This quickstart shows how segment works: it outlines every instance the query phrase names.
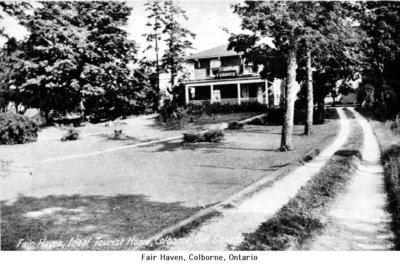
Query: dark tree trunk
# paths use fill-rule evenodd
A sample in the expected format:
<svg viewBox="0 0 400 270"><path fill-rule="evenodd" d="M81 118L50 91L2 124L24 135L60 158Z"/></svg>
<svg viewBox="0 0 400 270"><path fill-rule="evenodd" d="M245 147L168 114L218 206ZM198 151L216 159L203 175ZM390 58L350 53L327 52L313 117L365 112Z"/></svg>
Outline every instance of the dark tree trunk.
<svg viewBox="0 0 400 270"><path fill-rule="evenodd" d="M318 103L317 101L316 119L316 124L323 124L325 121L325 109L323 101L319 101Z"/></svg>
<svg viewBox="0 0 400 270"><path fill-rule="evenodd" d="M160 75L159 56L159 52L158 39L159 35L157 30L155 30L155 43L156 61L156 88L157 96L156 107L158 111L158 109L160 105L160 99L161 95L160 90ZM159 24L158 23L157 17L155 17L155 25Z"/></svg>
<svg viewBox="0 0 400 270"><path fill-rule="evenodd" d="M307 106L306 119L304 133L306 135L312 135L313 115L313 109L314 105L313 96L313 78L311 60L311 52L309 49L307 52Z"/></svg>
<svg viewBox="0 0 400 270"><path fill-rule="evenodd" d="M295 90L296 77L297 61L297 49L293 49L289 51L287 63L287 74L286 95L285 100L286 106L284 114L284 121L282 129L281 138L281 144L280 151L289 151L293 150L292 138L294 117L294 112Z"/></svg>

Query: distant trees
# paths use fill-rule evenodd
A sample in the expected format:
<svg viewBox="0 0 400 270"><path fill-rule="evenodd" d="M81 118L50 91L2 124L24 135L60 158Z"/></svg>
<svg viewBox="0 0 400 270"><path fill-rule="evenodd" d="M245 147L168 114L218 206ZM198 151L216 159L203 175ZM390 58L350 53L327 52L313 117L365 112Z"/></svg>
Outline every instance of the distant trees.
<svg viewBox="0 0 400 270"><path fill-rule="evenodd" d="M360 102L367 106L364 108L370 110L380 119L393 118L400 112L400 79L399 75L400 65L400 3L395 1L391 2L368 2L363 3L362 8L357 14L360 26L367 34L368 38L365 42L365 49L368 59L368 63L363 72L363 81L359 91Z"/></svg>

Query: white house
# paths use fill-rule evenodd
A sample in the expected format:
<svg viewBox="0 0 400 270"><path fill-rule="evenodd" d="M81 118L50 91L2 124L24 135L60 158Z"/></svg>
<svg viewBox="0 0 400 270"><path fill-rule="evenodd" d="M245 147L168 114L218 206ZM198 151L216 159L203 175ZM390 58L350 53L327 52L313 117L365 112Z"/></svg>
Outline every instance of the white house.
<svg viewBox="0 0 400 270"><path fill-rule="evenodd" d="M185 82L185 91L186 103L212 102L231 103L240 103L246 101L255 101L272 106L280 106L285 93L285 85L283 80L277 79L273 81L264 80L260 77L259 72L262 67L250 64L246 64L242 55L232 50L228 50L228 45L226 44L193 54L187 57L187 62L191 65L192 73L191 79Z"/></svg>

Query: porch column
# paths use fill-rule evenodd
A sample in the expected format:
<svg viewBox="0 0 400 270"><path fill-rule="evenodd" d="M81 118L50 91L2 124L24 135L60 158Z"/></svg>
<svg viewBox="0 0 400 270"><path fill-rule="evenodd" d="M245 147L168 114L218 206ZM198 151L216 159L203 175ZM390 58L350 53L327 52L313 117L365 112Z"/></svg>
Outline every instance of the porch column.
<svg viewBox="0 0 400 270"><path fill-rule="evenodd" d="M214 101L214 94L213 96L214 88L214 84L211 84L210 87L211 94L210 99L210 103L213 103Z"/></svg>
<svg viewBox="0 0 400 270"><path fill-rule="evenodd" d="M238 104L241 104L241 88L240 83L237 83L237 94Z"/></svg>
<svg viewBox="0 0 400 270"><path fill-rule="evenodd" d="M269 103L269 91L268 84L268 80L265 80L265 104L268 105Z"/></svg>
<svg viewBox="0 0 400 270"><path fill-rule="evenodd" d="M185 98L186 104L189 104L189 89L188 85L185 85Z"/></svg>

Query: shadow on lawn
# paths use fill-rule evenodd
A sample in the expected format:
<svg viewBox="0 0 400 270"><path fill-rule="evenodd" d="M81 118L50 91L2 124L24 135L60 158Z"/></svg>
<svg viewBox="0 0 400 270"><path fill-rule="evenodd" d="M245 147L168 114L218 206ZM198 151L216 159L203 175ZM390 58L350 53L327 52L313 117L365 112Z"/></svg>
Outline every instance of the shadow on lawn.
<svg viewBox="0 0 400 270"><path fill-rule="evenodd" d="M98 247L94 246L96 238L109 239L136 237L138 239L145 239L155 234L161 230L191 216L202 208L198 207L191 208L182 206L178 203L165 203L150 201L143 195L92 196L72 195L74 196L50 196L39 198L21 196L9 206L5 201L0 201L1 209L1 250L18 250L17 245L20 239L30 240L36 243L45 238L50 241L63 241L66 246L71 238L88 239L92 237L89 247L81 248L65 247L60 250L110 250L133 249L134 245L129 246L125 245L114 247ZM34 246L34 250L41 249Z"/></svg>
<svg viewBox="0 0 400 270"><path fill-rule="evenodd" d="M203 150L207 153L221 153L221 151L226 150L252 151L274 152L278 152L280 149L267 149L257 148L235 147L236 145L230 147L229 143L210 143L206 142L196 143L187 143L180 141L171 141L167 142L158 143L159 147L152 152L164 152L168 151L187 150L195 151L196 150ZM146 145L142 147L147 147Z"/></svg>
<svg viewBox="0 0 400 270"><path fill-rule="evenodd" d="M199 167L215 168L220 169L238 170L244 170L261 171L275 171L279 168L269 168L265 169L259 168L255 168L237 167L220 166L206 165L196 165Z"/></svg>

